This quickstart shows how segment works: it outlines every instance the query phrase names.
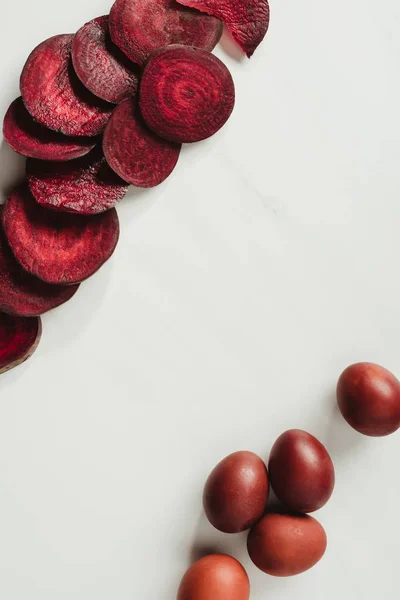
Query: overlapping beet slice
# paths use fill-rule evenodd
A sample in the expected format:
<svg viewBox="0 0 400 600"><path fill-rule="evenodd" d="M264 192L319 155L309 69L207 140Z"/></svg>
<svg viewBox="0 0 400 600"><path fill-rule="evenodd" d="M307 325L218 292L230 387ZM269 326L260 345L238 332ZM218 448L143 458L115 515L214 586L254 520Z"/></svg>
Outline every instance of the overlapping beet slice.
<svg viewBox="0 0 400 600"><path fill-rule="evenodd" d="M15 258L9 247L2 227L0 225L0 310L8 314L28 317L40 315L68 301L76 292L79 286L51 285L42 281L26 272L20 265ZM4 210L1 206L0 216Z"/></svg>
<svg viewBox="0 0 400 600"><path fill-rule="evenodd" d="M108 102L118 104L136 92L138 84L138 66L131 63L128 59L112 42L109 35L109 16L101 16L84 25L75 36L72 48L72 58L75 71L85 87L98 97Z"/></svg>
<svg viewBox="0 0 400 600"><path fill-rule="evenodd" d="M88 216L69 214L52 211L42 207L35 201L27 185L25 184L13 191L6 201L3 212L3 226L9 244L17 260L27 272L51 284L75 284L87 278L97 271L113 252L119 238L119 222L115 208L100 214Z"/></svg>
<svg viewBox="0 0 400 600"><path fill-rule="evenodd" d="M83 156L93 149L96 142L96 138L74 137L69 137L46 128L35 121L28 112L25 107L21 96L11 104L6 114L3 125L3 134L5 139L14 151L24 156L47 160L66 161Z"/></svg>
<svg viewBox="0 0 400 600"><path fill-rule="evenodd" d="M193 142L205 139L216 133L225 123L233 110L235 99L235 90L232 78L226 66L215 56L203 50L180 45L170 45L155 52L147 61L142 76L140 90L140 107L142 115L150 128L163 138L176 142Z"/></svg>
<svg viewBox="0 0 400 600"><path fill-rule="evenodd" d="M100 148L83 157L66 163L60 162L41 161L33 159L27 159L27 178L30 189L37 202L42 206L55 210L86 215L92 215L107 211L115 206L117 202L124 197L129 186L108 165Z"/></svg>
<svg viewBox="0 0 400 600"><path fill-rule="evenodd" d="M158 185L168 177L178 161L181 145L164 140L151 131L144 122L135 99L128 99L119 105L113 114L104 132L103 145L103 151L108 163L114 171L126 181L138 187L152 187Z"/></svg>
<svg viewBox="0 0 400 600"><path fill-rule="evenodd" d="M117 0L110 11L110 33L115 44L134 62L141 64L154 51L166 45L179 43L180 44L199 47L211 51L218 42L222 34L222 22L214 17L181 6L174 0Z"/></svg>
<svg viewBox="0 0 400 600"><path fill-rule="evenodd" d="M52 37L43 42L33 50L26 63L23 70L20 83L22 98L27 109L34 119L50 129L72 136L96 136L102 132L113 110L113 106L97 98L86 89L80 81L73 69L71 57L71 51L74 35L65 34Z"/></svg>
<svg viewBox="0 0 400 600"><path fill-rule="evenodd" d="M22 317L0 313L0 374L5 372L17 366L27 360L35 351L40 341L42 328L40 317Z"/></svg>
<svg viewBox="0 0 400 600"><path fill-rule="evenodd" d="M233 38L246 53L250 59L255 50L265 37L269 26L270 16L270 10L268 0L176 0L182 5L193 8L218 18L224 21Z"/></svg>

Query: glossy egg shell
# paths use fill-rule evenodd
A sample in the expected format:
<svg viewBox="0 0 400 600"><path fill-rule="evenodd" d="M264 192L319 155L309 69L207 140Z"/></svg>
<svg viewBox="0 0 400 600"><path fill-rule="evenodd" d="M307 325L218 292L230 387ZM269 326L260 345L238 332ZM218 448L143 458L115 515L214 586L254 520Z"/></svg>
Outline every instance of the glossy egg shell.
<svg viewBox="0 0 400 600"><path fill-rule="evenodd" d="M242 565L235 559L231 556L219 554L211 554L197 561L188 569L181 582L177 596L177 600L249 600L250 596L250 583L246 572Z"/></svg>
<svg viewBox="0 0 400 600"><path fill-rule="evenodd" d="M322 507L328 501L332 494L335 482L335 473L332 461L326 449L319 440L307 432L300 430L289 430L282 434L276 441L271 452L269 462L269 473L271 485L279 499L291 509L298 512L306 513L315 511Z"/></svg>
<svg viewBox="0 0 400 600"><path fill-rule="evenodd" d="M364 435L376 437L385 436L395 432L400 426L400 382L392 373L383 367L372 363L363 362L351 365L341 374L337 386L337 398L340 411L348 423L356 430Z"/></svg>
<svg viewBox="0 0 400 600"><path fill-rule="evenodd" d="M212 471L205 485L203 496L203 504L206 515L213 526L225 533L235 533L247 530L259 520L265 511L268 500L269 490L268 476L266 466L260 457L249 451L240 451L232 454L223 459Z"/></svg>
<svg viewBox="0 0 400 600"><path fill-rule="evenodd" d="M248 538L248 551L251 559L256 566L265 573L278 577L287 577L302 573L313 567L321 559L325 552L327 544L326 534L320 523L310 515L304 515L269 513L250 531Z"/></svg>

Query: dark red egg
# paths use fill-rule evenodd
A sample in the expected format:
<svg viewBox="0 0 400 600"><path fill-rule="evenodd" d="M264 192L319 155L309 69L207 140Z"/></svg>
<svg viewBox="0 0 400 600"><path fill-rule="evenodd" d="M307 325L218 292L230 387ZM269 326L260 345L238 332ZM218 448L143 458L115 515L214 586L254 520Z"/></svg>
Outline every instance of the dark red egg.
<svg viewBox="0 0 400 600"><path fill-rule="evenodd" d="M228 456L219 463L211 473L206 483L203 496L203 502L206 515L213 526L225 533L236 533L247 530L261 518L265 511L268 500L269 488L267 469L261 458L252 452L244 451L239 451Z"/></svg>
<svg viewBox="0 0 400 600"><path fill-rule="evenodd" d="M250 596L250 583L246 572L242 565L235 559L231 556L220 554L213 554L204 557L197 561L188 569L181 582L177 596L177 600L249 600Z"/></svg>
<svg viewBox="0 0 400 600"><path fill-rule="evenodd" d="M262 519L250 532L248 538L248 551L251 559L256 566L265 573L278 577L285 577L299 574L313 567L324 555L327 545L327 540L325 530L317 520L308 515L270 513L265 515Z"/></svg>
<svg viewBox="0 0 400 600"><path fill-rule="evenodd" d="M337 398L340 411L347 422L356 430L364 435L376 437L385 436L395 432L400 426L400 382L392 373L383 367L373 363L361 362L352 365L345 369L338 380L337 389Z"/></svg>
<svg viewBox="0 0 400 600"><path fill-rule="evenodd" d="M298 512L305 513L316 511L326 504L333 492L335 481L335 475L333 463L326 449L319 440L307 432L300 430L289 430L282 434L275 443L270 454L269 465L269 474L272 487L279 499L290 508Z"/></svg>

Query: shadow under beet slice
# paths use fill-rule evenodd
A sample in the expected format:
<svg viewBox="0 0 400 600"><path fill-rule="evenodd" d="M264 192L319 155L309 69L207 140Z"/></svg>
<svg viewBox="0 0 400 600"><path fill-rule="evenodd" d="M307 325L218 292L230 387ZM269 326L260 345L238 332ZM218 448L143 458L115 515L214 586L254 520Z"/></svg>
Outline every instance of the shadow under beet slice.
<svg viewBox="0 0 400 600"><path fill-rule="evenodd" d="M101 16L84 25L75 36L72 48L72 58L75 71L85 87L98 97L108 102L118 104L135 93L138 85L138 67L131 62L112 42L109 35L109 16Z"/></svg>
<svg viewBox="0 0 400 600"><path fill-rule="evenodd" d="M5 116L3 127L3 134L6 141L15 152L25 156L45 160L67 161L87 154L95 145L97 139L82 137L69 137L51 130L36 122L25 108L22 98L20 97L11 104Z"/></svg>
<svg viewBox="0 0 400 600"><path fill-rule="evenodd" d="M174 0L116 0L110 12L110 31L112 40L132 61L141 64L154 51L164 46L177 43L185 45L199 47L211 51L221 38L223 26L221 21L216 18L182 6Z"/></svg>
<svg viewBox="0 0 400 600"><path fill-rule="evenodd" d="M180 4L203 12L221 19L226 25L235 41L246 53L250 59L255 50L265 37L269 26L270 16L270 10L268 0L177 0Z"/></svg>
<svg viewBox="0 0 400 600"><path fill-rule="evenodd" d="M29 317L38 316L68 301L76 292L79 286L51 285L42 281L26 272L20 265L15 258L9 247L2 227L0 227L0 310L8 314ZM1 206L1 214L5 209Z"/></svg>
<svg viewBox="0 0 400 600"><path fill-rule="evenodd" d="M17 260L27 272L51 284L73 284L83 281L99 269L113 253L119 237L119 222L115 208L97 215L83 216L51 211L40 206L33 197L27 185L23 185L16 189L7 199L3 212L3 226L9 244Z"/></svg>
<svg viewBox="0 0 400 600"><path fill-rule="evenodd" d="M85 215L91 215L104 212L114 207L118 201L124 197L129 185L119 177L108 165L101 151L96 148L93 152L81 158L67 162L51 162L28 159L26 168L28 184L33 195L40 205L50 209Z"/></svg>
<svg viewBox="0 0 400 600"><path fill-rule="evenodd" d="M21 93L25 106L34 119L50 129L72 136L96 136L102 132L113 110L113 106L97 98L85 88L73 70L71 56L71 49L74 36L68 34L55 36L43 42L33 50L24 67L20 80Z"/></svg>
<svg viewBox="0 0 400 600"><path fill-rule="evenodd" d="M140 89L140 108L144 119L149 127L162 138L176 142L186 143L199 141L214 135L225 123L233 111L235 100L235 88L230 72L224 64L215 56L203 50L180 45L171 45L157 51L148 59L142 74Z"/></svg>
<svg viewBox="0 0 400 600"><path fill-rule="evenodd" d="M42 329L40 317L22 317L0 313L0 374L5 372L19 365L29 358L35 351L40 341Z"/></svg>
<svg viewBox="0 0 400 600"><path fill-rule="evenodd" d="M107 162L116 173L126 181L138 187L152 187L158 185L168 177L176 165L180 154L181 145L164 140L151 131L141 117L137 102L133 99L128 99L119 105L114 112L105 130L103 140L103 149Z"/></svg>

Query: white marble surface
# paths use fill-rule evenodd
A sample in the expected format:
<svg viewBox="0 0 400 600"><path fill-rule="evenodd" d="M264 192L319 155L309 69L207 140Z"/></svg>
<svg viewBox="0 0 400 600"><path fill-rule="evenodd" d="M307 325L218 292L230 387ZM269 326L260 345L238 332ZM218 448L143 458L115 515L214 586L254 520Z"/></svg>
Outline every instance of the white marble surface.
<svg viewBox="0 0 400 600"><path fill-rule="evenodd" d="M158 190L133 192L120 204L121 240L113 259L68 304L44 317L43 341L33 359L0 379L0 597L6 600L174 600L176 587L187 565L205 548L232 553L246 564L252 582L252 600L393 599L397 595L400 547L399 502L399 435L377 441L363 438L350 430L335 412L334 389L337 376L348 363L359 360L376 361L400 374L399 333L400 120L399 115L400 8L396 0L273 1L269 38L249 62L227 42L217 51L232 71L237 87L237 107L226 129L209 141L184 149L176 172ZM227 452L247 448L266 457L276 436L289 427L305 428L321 438L333 455L337 471L337 488L330 504L317 515L328 531L329 549L320 566L298 578L277 581L255 570L246 555L243 536L224 537L207 525L201 511L201 489L209 471ZM2 4L0 47L1 114L17 94L19 73L31 48L50 35L69 32L109 8L104 0L58 2L19 0ZM23 163L3 144L0 150L0 184L3 192L23 173Z"/></svg>

